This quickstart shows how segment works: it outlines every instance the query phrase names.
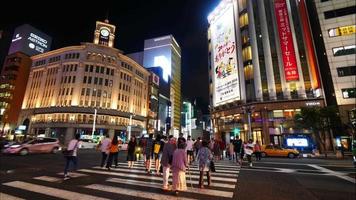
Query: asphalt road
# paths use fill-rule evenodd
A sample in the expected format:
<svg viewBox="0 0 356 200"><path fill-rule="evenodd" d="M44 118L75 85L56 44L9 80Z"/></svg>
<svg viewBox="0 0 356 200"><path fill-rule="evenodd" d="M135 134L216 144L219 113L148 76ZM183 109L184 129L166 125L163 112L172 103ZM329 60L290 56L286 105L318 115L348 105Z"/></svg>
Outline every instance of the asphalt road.
<svg viewBox="0 0 356 200"><path fill-rule="evenodd" d="M213 185L205 189L197 189L198 177L197 169L193 166L187 176L188 191L179 193L178 197L169 192L165 192L160 189L162 180L159 176L146 174L141 162L137 163L134 169L127 168L125 152L121 152L119 158L119 167L110 171L98 168L100 160L100 153L89 149L82 149L79 153L79 169L76 173L72 173L73 178L63 181L64 157L60 154L45 154L22 156L0 156L0 199L112 199L205 199L223 200L227 199L250 200L273 200L285 200L345 199L355 199L356 190L355 179L355 171L350 160L332 160L304 158L295 159L281 158L266 158L261 161L255 162L252 168L248 167L246 162L241 169L234 163L227 160L216 162L217 171L213 176ZM193 188L191 188L190 179L192 179Z"/></svg>
<svg viewBox="0 0 356 200"><path fill-rule="evenodd" d="M256 200L262 199L269 200L342 200L352 200L356 199L356 180L355 178L356 170L353 166L351 160L322 159L302 158L295 159L277 158L266 158L259 161L255 161L252 168L245 165L241 168L238 185L237 199Z"/></svg>

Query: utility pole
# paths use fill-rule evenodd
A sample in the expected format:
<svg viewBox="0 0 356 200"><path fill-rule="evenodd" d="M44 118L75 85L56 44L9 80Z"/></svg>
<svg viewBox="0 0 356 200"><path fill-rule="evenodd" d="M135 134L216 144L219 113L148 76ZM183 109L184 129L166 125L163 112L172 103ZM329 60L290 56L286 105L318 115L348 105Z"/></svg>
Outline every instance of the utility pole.
<svg viewBox="0 0 356 200"><path fill-rule="evenodd" d="M94 117L93 124L92 135L92 139L94 139L94 136L96 123L97 109L94 109Z"/></svg>

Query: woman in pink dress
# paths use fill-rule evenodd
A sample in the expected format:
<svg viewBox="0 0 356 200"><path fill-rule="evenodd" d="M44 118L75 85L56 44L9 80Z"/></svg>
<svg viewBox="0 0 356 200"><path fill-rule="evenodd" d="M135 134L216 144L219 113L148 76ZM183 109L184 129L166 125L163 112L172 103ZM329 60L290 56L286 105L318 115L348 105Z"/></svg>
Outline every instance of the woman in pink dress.
<svg viewBox="0 0 356 200"><path fill-rule="evenodd" d="M185 143L179 143L178 145L178 149L175 150L173 154L172 169L173 176L172 185L172 190L175 191L175 194L178 194L178 191L183 191L187 190L185 172L188 167L187 156L187 154L185 150Z"/></svg>

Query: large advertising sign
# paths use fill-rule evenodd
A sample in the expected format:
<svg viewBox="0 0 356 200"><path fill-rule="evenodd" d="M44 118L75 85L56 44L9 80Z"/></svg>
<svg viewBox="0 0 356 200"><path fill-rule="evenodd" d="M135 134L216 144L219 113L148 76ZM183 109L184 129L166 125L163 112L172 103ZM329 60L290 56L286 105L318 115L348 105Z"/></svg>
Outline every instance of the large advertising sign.
<svg viewBox="0 0 356 200"><path fill-rule="evenodd" d="M8 54L11 54L17 52L21 52L26 54L29 56L31 56L39 54L46 52L50 50L52 38L46 34L42 32L27 24L22 25L16 28L13 36Z"/></svg>
<svg viewBox="0 0 356 200"><path fill-rule="evenodd" d="M228 101L239 100L240 96L239 79L237 65L237 58L236 45L235 34L233 8L233 4L227 4L225 8L224 8L218 13L213 21L210 21L211 33L212 54L213 80L213 98L214 106L217 106L227 102Z"/></svg>
<svg viewBox="0 0 356 200"><path fill-rule="evenodd" d="M291 27L289 21L288 12L287 7L286 0L275 0L275 11L277 23L280 42L280 44L282 55L282 61L283 59L285 77L286 81L295 81L299 80L299 78L296 58L295 54L295 50L293 44L293 40L291 31Z"/></svg>

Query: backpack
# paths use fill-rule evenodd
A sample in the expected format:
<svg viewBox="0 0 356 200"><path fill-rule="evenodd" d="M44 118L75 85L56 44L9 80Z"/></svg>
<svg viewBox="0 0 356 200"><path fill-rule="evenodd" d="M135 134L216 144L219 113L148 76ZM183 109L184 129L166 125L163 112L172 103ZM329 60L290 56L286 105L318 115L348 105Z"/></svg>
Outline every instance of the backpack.
<svg viewBox="0 0 356 200"><path fill-rule="evenodd" d="M160 152L160 148L161 146L159 142L158 142L154 144L154 153L157 154Z"/></svg>

